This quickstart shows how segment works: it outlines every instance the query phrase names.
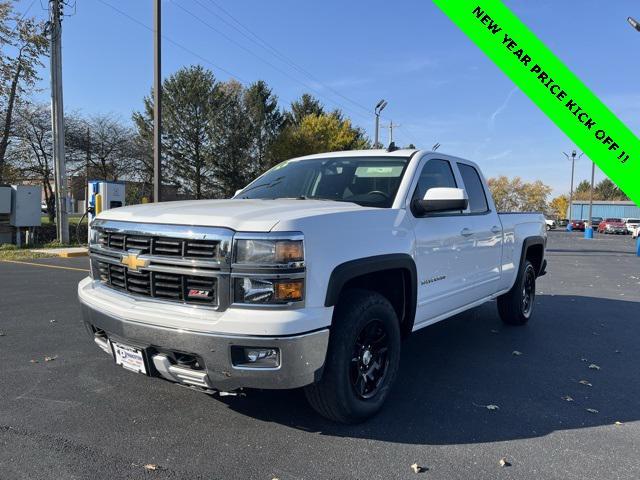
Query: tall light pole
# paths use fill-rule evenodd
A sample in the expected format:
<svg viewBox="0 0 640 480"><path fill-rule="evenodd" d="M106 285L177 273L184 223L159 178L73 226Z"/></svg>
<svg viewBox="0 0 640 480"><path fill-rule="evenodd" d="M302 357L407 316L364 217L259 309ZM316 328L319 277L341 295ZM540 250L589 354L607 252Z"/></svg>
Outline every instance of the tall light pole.
<svg viewBox="0 0 640 480"><path fill-rule="evenodd" d="M388 105L387 100L381 99L375 107L374 111L375 115L375 135L374 148L379 148L379 120L381 111Z"/></svg>
<svg viewBox="0 0 640 480"><path fill-rule="evenodd" d="M573 150L570 155L564 152L563 153L566 157L566 158L572 162L571 179L570 189L569 208L569 219L568 217L569 222L567 226L567 230L570 231L572 230L572 223L571 225L572 217L572 211L573 189L574 181L575 163L577 154L576 150ZM577 158L581 158L583 154L582 152Z"/></svg>
<svg viewBox="0 0 640 480"><path fill-rule="evenodd" d="M593 203L594 183L595 169L595 164L596 163L592 162L591 181L590 190L589 207L588 220L588 224L585 228L585 232L584 237L588 239L593 239L592 211Z"/></svg>
<svg viewBox="0 0 640 480"><path fill-rule="evenodd" d="M156 203L162 201L161 143L161 113L162 107L161 103L162 91L161 66L161 0L154 0L154 101L154 111L153 115L154 119L153 160L153 198Z"/></svg>
<svg viewBox="0 0 640 480"><path fill-rule="evenodd" d="M61 41L62 29L61 24L63 3L59 0L49 0L50 28L51 100L51 108L53 143L53 155L56 190L55 194L56 202L56 224L58 241L63 244L69 244L69 229L66 205L66 177L64 131L64 111L63 106Z"/></svg>
<svg viewBox="0 0 640 480"><path fill-rule="evenodd" d="M630 25L635 29L640 32L640 23L633 18L632 17L628 17L627 20Z"/></svg>

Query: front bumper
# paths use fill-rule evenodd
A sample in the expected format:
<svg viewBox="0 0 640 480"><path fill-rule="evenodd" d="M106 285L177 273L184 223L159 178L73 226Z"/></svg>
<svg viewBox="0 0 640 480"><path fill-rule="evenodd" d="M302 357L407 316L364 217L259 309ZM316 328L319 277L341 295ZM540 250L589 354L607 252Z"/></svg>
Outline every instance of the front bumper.
<svg viewBox="0 0 640 480"><path fill-rule="evenodd" d="M144 323L107 312L93 304L85 292L80 297L83 318L89 332L101 348L110 353L109 341L114 341L144 349L146 353L146 362L150 374L181 383L213 390L228 391L240 388L289 389L301 387L319 380L325 360L329 338L329 329L325 328L308 333L283 336L255 336L212 333ZM231 349L233 345L256 348L279 348L280 363L277 368L234 366L231 356ZM198 370L175 363L175 356L184 354L196 358L198 362Z"/></svg>

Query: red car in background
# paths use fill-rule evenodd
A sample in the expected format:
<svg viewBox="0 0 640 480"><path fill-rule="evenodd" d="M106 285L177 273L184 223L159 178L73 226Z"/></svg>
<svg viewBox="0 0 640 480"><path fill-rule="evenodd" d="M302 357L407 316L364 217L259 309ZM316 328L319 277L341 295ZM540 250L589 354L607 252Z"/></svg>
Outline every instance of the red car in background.
<svg viewBox="0 0 640 480"><path fill-rule="evenodd" d="M584 231L585 229L585 222L582 220L572 220L571 223L572 229L575 230Z"/></svg>
<svg viewBox="0 0 640 480"><path fill-rule="evenodd" d="M627 229L625 223L619 218L606 218L599 224L598 229L598 233L613 234L627 234Z"/></svg>

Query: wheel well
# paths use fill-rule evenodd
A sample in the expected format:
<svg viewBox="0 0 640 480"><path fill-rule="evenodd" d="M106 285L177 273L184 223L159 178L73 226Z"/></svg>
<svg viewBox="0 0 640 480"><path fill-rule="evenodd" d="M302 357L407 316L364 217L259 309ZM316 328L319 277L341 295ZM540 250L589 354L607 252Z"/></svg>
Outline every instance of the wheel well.
<svg viewBox="0 0 640 480"><path fill-rule="evenodd" d="M386 270L376 271L358 276L351 279L345 283L340 293L340 297L347 291L353 289L363 289L376 292L382 295L391 303L400 321L402 336L407 337L412 331L415 312L413 304L411 284L412 280L410 272L402 268Z"/></svg>
<svg viewBox="0 0 640 480"><path fill-rule="evenodd" d="M543 258L544 250L542 244L535 244L528 247L525 254L525 258L531 262L537 274L541 273Z"/></svg>

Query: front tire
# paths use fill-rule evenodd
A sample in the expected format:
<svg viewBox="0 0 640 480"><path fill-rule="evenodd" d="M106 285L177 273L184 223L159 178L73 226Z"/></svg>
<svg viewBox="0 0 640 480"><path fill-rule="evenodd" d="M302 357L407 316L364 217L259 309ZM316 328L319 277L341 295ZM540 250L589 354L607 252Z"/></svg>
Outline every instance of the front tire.
<svg viewBox="0 0 640 480"><path fill-rule="evenodd" d="M514 285L510 291L498 297L497 302L499 314L504 323L510 325L523 325L527 323L532 314L535 301L535 291L536 273L532 263L526 259L517 277Z"/></svg>
<svg viewBox="0 0 640 480"><path fill-rule="evenodd" d="M401 338L398 318L393 307L386 298L375 292L354 289L347 292L337 305L331 330L331 335L323 373L321 381L305 387L305 394L311 406L324 417L339 423L359 423L376 414L382 407L396 378L400 360Z"/></svg>

